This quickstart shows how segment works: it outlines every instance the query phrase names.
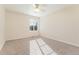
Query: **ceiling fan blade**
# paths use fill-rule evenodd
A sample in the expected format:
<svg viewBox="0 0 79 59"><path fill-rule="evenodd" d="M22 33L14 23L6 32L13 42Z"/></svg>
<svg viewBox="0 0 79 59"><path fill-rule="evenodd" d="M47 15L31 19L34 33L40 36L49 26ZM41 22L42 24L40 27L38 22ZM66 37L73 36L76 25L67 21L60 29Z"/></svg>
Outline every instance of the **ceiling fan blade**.
<svg viewBox="0 0 79 59"><path fill-rule="evenodd" d="M35 4L37 9L38 7L39 9L39 4Z"/></svg>
<svg viewBox="0 0 79 59"><path fill-rule="evenodd" d="M35 8L39 8L39 4L33 4L34 9Z"/></svg>

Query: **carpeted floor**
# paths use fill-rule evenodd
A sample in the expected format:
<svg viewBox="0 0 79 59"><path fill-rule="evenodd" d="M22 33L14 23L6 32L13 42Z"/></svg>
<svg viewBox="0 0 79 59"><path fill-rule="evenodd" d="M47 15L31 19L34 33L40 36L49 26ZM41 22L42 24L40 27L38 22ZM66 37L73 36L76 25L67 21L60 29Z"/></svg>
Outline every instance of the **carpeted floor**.
<svg viewBox="0 0 79 59"><path fill-rule="evenodd" d="M58 41L55 41L55 40L48 39L43 37L32 37L33 38L17 39L17 40L6 41L6 43L4 45L1 51L0 51L0 55L30 55L30 54L33 55L33 54L36 55L37 54L38 55L39 54L39 55L50 55L48 54L50 51L52 52L53 51L53 53L50 53L54 55L58 54L57 55L79 55L79 47L72 46L73 45L66 44ZM37 49L37 50L35 50L35 51L39 51L40 52L40 54L39 53L34 53L34 49ZM35 45L35 42L34 45L30 44L33 43L36 40L37 43L36 44L38 44L38 45ZM40 39L41 38L41 41L36 39ZM34 47L34 46L37 46L37 47ZM43 47L40 46L42 45ZM33 52L31 53L32 50ZM39 49L41 49L40 51ZM40 48L38 49L38 48ZM42 41L42 42L41 42ZM32 46L32 47L31 47ZM47 52L46 51L47 51Z"/></svg>
<svg viewBox="0 0 79 59"><path fill-rule="evenodd" d="M49 45L45 43L46 42L42 39L44 38L38 38L34 40L30 40L30 55L57 55L57 53L52 49L51 49Z"/></svg>

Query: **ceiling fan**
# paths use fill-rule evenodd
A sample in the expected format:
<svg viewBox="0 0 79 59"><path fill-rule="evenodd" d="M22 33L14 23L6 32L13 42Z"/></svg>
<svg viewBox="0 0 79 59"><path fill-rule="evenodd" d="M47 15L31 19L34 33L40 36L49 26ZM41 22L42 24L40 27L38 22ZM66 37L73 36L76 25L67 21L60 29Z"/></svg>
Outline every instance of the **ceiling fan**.
<svg viewBox="0 0 79 59"><path fill-rule="evenodd" d="M39 12L43 11L41 12L45 11L44 7L45 9L44 5L37 4L33 4L34 11Z"/></svg>
<svg viewBox="0 0 79 59"><path fill-rule="evenodd" d="M33 4L34 9L35 8L39 8L39 4Z"/></svg>

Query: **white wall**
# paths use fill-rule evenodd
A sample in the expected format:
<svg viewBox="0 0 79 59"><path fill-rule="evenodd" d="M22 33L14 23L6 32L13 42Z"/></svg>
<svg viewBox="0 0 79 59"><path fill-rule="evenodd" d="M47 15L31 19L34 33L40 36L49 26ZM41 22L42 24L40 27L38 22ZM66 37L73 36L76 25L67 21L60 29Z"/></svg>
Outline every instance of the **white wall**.
<svg viewBox="0 0 79 59"><path fill-rule="evenodd" d="M51 14L40 18L40 31L42 36L53 39L59 41L63 42L77 46L79 46L79 5L77 6L78 5L66 8L63 9L54 13L51 13Z"/></svg>
<svg viewBox="0 0 79 59"><path fill-rule="evenodd" d="M27 15L20 13L6 10L6 40L12 40L16 39L27 38L33 36L37 36L39 34L38 31L34 32L29 32L29 23L30 19L36 19L38 17L35 17Z"/></svg>
<svg viewBox="0 0 79 59"><path fill-rule="evenodd" d="M2 5L0 5L0 51L3 46L5 42L5 13L4 9Z"/></svg>

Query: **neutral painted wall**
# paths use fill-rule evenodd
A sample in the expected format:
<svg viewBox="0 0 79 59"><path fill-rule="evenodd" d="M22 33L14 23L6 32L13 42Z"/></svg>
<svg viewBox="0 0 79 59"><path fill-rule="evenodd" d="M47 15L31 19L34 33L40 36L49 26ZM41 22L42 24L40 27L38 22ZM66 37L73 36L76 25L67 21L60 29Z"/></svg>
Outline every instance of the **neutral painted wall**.
<svg viewBox="0 0 79 59"><path fill-rule="evenodd" d="M0 5L0 51L3 46L5 42L5 13L4 9L2 5Z"/></svg>
<svg viewBox="0 0 79 59"><path fill-rule="evenodd" d="M72 7L68 7L67 9L67 7L61 10L54 13L52 13L46 16L40 18L40 31L42 36L53 39L59 41L63 42L77 46L79 46L79 5L73 5Z"/></svg>
<svg viewBox="0 0 79 59"><path fill-rule="evenodd" d="M38 31L32 32L29 31L29 23L30 19L37 19L39 17L35 17L27 15L20 13L6 10L6 40L12 40L17 39L26 38L39 35Z"/></svg>

